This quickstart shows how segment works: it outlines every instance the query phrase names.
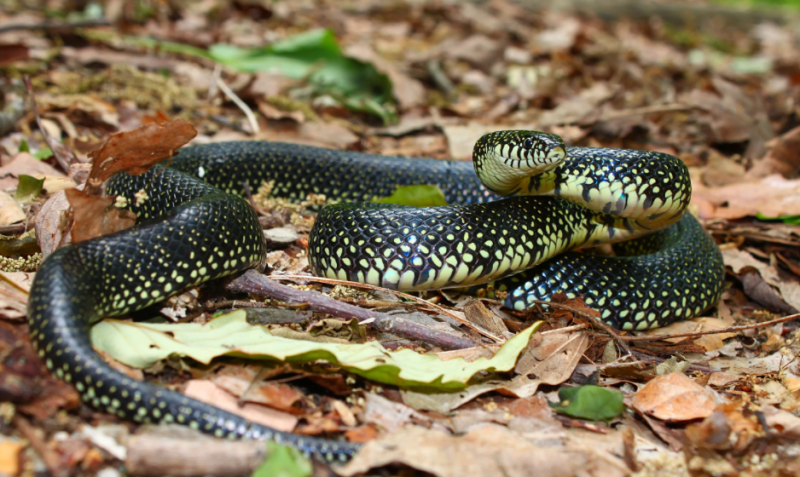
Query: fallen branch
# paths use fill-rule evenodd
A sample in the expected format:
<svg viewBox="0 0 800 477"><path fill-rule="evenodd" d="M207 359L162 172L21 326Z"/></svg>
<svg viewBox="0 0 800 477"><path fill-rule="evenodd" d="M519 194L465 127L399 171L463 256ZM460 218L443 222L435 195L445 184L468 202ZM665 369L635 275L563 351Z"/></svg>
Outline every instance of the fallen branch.
<svg viewBox="0 0 800 477"><path fill-rule="evenodd" d="M33 449L40 457L52 476L57 477L66 477L69 473L62 463L61 457L53 450L52 450L39 434L38 430L33 427L28 420L18 413L16 413L11 421L19 432L30 444Z"/></svg>
<svg viewBox="0 0 800 477"><path fill-rule="evenodd" d="M365 324L381 331L432 344L444 349L459 349L480 346L471 340L433 329L429 327L408 321L400 317L377 312L340 302L317 292L299 290L276 282L264 276L253 270L249 270L229 284L227 288L233 291L265 296L295 305L307 304L311 310L329 314L347 319L356 318Z"/></svg>
<svg viewBox="0 0 800 477"><path fill-rule="evenodd" d="M403 298L414 301L447 316L472 329L497 343L502 343L507 340L494 334L467 320L463 317L446 308L418 297L402 292L362 283L342 280L300 275L271 275L270 278L276 280L307 281L335 285L340 285L390 293Z"/></svg>

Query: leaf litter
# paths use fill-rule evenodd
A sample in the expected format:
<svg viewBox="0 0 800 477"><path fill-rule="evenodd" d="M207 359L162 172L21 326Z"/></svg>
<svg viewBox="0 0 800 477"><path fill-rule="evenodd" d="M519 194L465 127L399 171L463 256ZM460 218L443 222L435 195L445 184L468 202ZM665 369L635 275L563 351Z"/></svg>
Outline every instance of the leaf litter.
<svg viewBox="0 0 800 477"><path fill-rule="evenodd" d="M274 427L316 435L337 432L368 446L342 473L346 476L397 463L433 474L652 475L660 471L681 475L795 475L800 465L791 450L800 436L800 376L796 322L786 317L800 309L800 239L797 178L800 89L796 31L757 8L748 12L753 29L718 23L673 23L659 16L667 2L641 4L650 21L631 20L598 2L598 10L580 16L567 10L532 12L507 0L451 4L432 1L383 4L363 0L345 9L322 2L279 2L264 6L244 2L163 5L164 11L99 7L125 27L2 30L5 25L48 23L46 11L11 9L0 12L0 42L10 54L1 67L10 78L30 76L36 104L23 104L8 90L5 103L14 121L0 143L5 218L0 235L24 241L32 227L45 255L67 241L64 210L73 204L75 241L131 225L94 187L116 170L145 169L183 145L237 139L277 140L385 154L469 159L473 140L490 130L537 127L563 136L570 145L653 149L678 155L693 170L693 209L720 243L729 274L724 300L704 317L637 336L616 337L588 329L587 317L568 308L509 312L490 299L463 299L455 292L430 292L412 299L372 289L332 293L334 284L309 280L291 286L384 312L479 344L454 351L271 299L232 300L217 290L184 294L172 319L200 327L214 322L214 312L242 306L288 311L292 318L270 318L269 333L320 350L319 336L338 341L330 346L372 346L438 356L443 364L491 359L503 342L539 319L547 320L506 372L480 373L451 392L407 390L395 380L343 372L339 366L314 359L306 363L242 362L239 357L180 359L166 346L159 363L148 362L147 377L241 413ZM44 405L26 395L23 388L3 388L15 406L12 427L42 453L41 458L16 441L2 440L1 469L21 460L45 464L56 474L117 470L119 455L101 441L73 431L83 414L60 414L57 428L43 424L61 409L71 409L70 388L61 386ZM272 238L268 274L308 276L306 235L315 214L313 197L304 208L259 207ZM35 255L1 257L0 291L2 322L18 335L31 274L17 271ZM597 402L624 395L625 412L604 414ZM612 393L590 398L587 409L564 414L581 392ZM436 191L421 187L423 205L441 200ZM71 18L97 19L97 3ZM79 163L91 160L105 167L119 162L102 174ZM736 15L721 5L709 5L717 16ZM91 176L88 195L73 188ZM58 457L41 449L57 441ZM388 201L420 200L413 189L410 196ZM28 422L46 431L37 437ZM133 470L142 462L125 459ZM583 310L580 300L567 306Z"/></svg>

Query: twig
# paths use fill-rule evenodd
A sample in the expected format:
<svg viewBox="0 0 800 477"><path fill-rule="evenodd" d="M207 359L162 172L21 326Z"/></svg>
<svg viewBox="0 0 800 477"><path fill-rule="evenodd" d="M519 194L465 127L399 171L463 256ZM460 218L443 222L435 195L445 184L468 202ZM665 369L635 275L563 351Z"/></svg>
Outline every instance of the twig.
<svg viewBox="0 0 800 477"><path fill-rule="evenodd" d="M556 329L553 329L546 331L538 333L542 335L552 334L563 333L587 328L589 326L586 324L580 324Z"/></svg>
<svg viewBox="0 0 800 477"><path fill-rule="evenodd" d="M649 106L616 111L612 111L601 116L597 121L605 121L623 118L633 116L650 114L664 112L674 112L690 110L695 108L695 106L691 105L676 103L671 104L657 105Z"/></svg>
<svg viewBox="0 0 800 477"><path fill-rule="evenodd" d="M40 23L30 24L13 24L0 27L0 34L12 31L27 30L60 30L82 28L102 26L107 26L111 25L110 19L102 18L97 19L91 19L72 22L62 22L48 21Z"/></svg>
<svg viewBox="0 0 800 477"><path fill-rule="evenodd" d="M268 278L275 280L307 281L316 282L327 284L348 286L367 289L377 291L387 292L406 299L416 302L448 316L462 324L473 329L484 336L498 343L506 342L506 340L484 329L456 314L446 308L417 297L398 291L367 284L342 280L300 275L272 275Z"/></svg>
<svg viewBox="0 0 800 477"><path fill-rule="evenodd" d="M626 355L632 355L632 353L628 346L624 342L623 337L613 328L598 318L580 309L567 305L541 300L536 300L528 302L537 304L544 305L569 311L573 313L578 314L592 322L596 326L602 329L612 337L624 353Z"/></svg>
<svg viewBox="0 0 800 477"><path fill-rule="evenodd" d="M63 466L60 458L40 437L32 425L20 414L16 413L13 418L13 424L22 435L29 443L42 460L52 476L57 477L66 477L68 474L66 467Z"/></svg>
<svg viewBox="0 0 800 477"><path fill-rule="evenodd" d="M33 87L29 76L25 75L23 79L31 104L32 109L41 134L55 156L58 163L65 172L69 173L71 164L81 163L77 158L69 149L56 139L52 137L44 127L41 119L36 101Z"/></svg>
<svg viewBox="0 0 800 477"><path fill-rule="evenodd" d="M300 290L280 284L253 270L249 270L229 284L227 288L233 291L260 295L265 296L291 304L308 304L311 310L345 318L355 318L361 321L370 320L366 324L379 330L412 339L420 340L440 347L444 349L459 349L472 347L480 345L471 340L436 330L432 328L405 320L401 317L389 315L368 310L341 302L317 292Z"/></svg>
<svg viewBox="0 0 800 477"><path fill-rule="evenodd" d="M767 327L776 324L789 321L800 318L800 313L798 313L773 320L765 322L748 325L734 326L716 330L694 332L677 334L650 336L638 337L640 336L621 336L620 339L627 341L656 341L677 338L692 337L704 335L727 333L733 333L747 330Z"/></svg>
<svg viewBox="0 0 800 477"><path fill-rule="evenodd" d="M251 134L256 134L260 133L260 128L257 120L253 112L227 85L222 79L219 73L220 69L219 65L215 68L214 77L215 83L226 96L243 111L251 127Z"/></svg>
<svg viewBox="0 0 800 477"><path fill-rule="evenodd" d="M9 234L13 234L26 232L33 224L33 222L23 222L25 223L9 224L11 225L0 226L0 234L6 235Z"/></svg>

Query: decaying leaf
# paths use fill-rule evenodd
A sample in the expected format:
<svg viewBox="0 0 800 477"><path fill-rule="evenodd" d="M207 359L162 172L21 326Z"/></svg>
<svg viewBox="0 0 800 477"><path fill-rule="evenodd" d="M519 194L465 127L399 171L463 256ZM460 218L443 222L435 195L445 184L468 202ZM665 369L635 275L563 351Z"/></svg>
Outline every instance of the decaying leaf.
<svg viewBox="0 0 800 477"><path fill-rule="evenodd" d="M114 204L115 198L93 196L77 189L69 189L64 191L73 211L73 225L71 231L72 241L75 243L129 228L135 223L136 217L132 212L116 208Z"/></svg>
<svg viewBox="0 0 800 477"><path fill-rule="evenodd" d="M264 327L247 324L245 312L240 310L213 319L205 325L130 323L114 320L105 320L92 328L92 339L95 347L110 354L123 363L137 367L146 368L161 359L174 354L190 357L202 363L208 363L217 356L230 355L269 358L289 362L306 362L320 359L336 364L349 371L375 381L410 388L437 390L462 390L471 377L482 371L508 371L513 369L519 354L527 345L530 337L540 324L533 325L506 342L491 359L479 358L469 363L459 358L442 361L434 355L423 355L407 349L389 353L377 341L360 344L329 344L275 337Z"/></svg>
<svg viewBox="0 0 800 477"><path fill-rule="evenodd" d="M600 477L622 476L627 474L622 469L624 465L617 457L585 447L571 447L536 446L519 435L497 425L486 424L477 427L464 436L455 437L439 431L429 430L419 427L407 427L386 437L368 442L355 458L338 472L342 475L351 476L366 472L370 469L393 463L401 463L440 477L462 477L466 475L486 476L527 477L533 475L540 477L567 477L571 476Z"/></svg>
<svg viewBox="0 0 800 477"><path fill-rule="evenodd" d="M197 132L195 128L181 119L178 119L166 124L146 124L135 130L111 135L106 143L100 148L89 153L94 165L89 178L101 183L116 173L123 171L135 175L141 174L150 169L153 165L173 156L178 149L196 136Z"/></svg>
<svg viewBox="0 0 800 477"><path fill-rule="evenodd" d="M640 412L668 421L684 421L708 417L714 410L716 406L713 393L693 381L682 373L672 373L662 376L658 376L649 382L631 398L631 406Z"/></svg>

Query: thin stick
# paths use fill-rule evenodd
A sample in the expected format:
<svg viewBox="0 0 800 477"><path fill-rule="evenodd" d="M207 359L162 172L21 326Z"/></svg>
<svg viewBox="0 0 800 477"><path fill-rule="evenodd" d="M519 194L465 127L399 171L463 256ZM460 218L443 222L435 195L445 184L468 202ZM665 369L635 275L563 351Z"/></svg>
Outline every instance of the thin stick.
<svg viewBox="0 0 800 477"><path fill-rule="evenodd" d="M252 134L257 134L261 132L256 118L253 112L228 86L217 73L219 66L214 75L214 79L216 84L227 97L242 110L245 115L246 116L251 128Z"/></svg>
<svg viewBox="0 0 800 477"><path fill-rule="evenodd" d="M602 329L612 337L624 353L627 356L632 356L632 353L628 346L624 343L624 338L615 329L608 325L600 319L580 309L567 305L541 300L528 301L532 303L549 306L569 311L582 316L590 320L593 324Z"/></svg>
<svg viewBox="0 0 800 477"><path fill-rule="evenodd" d="M620 339L627 341L656 341L677 338L692 337L704 335L727 333L733 333L747 330L767 327L776 324L789 321L800 318L800 313L798 313L766 322L749 325L734 326L716 330L704 331L676 334L640 337L636 336L621 336Z"/></svg>
<svg viewBox="0 0 800 477"><path fill-rule="evenodd" d="M408 321L400 317L372 311L341 302L317 292L300 290L280 284L253 270L249 270L229 284L227 288L233 291L260 295L276 299L291 304L307 304L311 310L345 318L355 318L368 325L379 330L412 339L419 340L436 345L444 349L460 349L480 346L471 340Z"/></svg>
<svg viewBox="0 0 800 477"><path fill-rule="evenodd" d="M287 280L296 281L301 280L336 285L341 285L378 291L388 292L397 296L411 300L431 308L454 319L460 323L473 329L484 336L498 343L504 343L506 340L478 326L444 307L405 293L372 285L356 282L310 276L296 275L270 275L269 278L276 280Z"/></svg>
<svg viewBox="0 0 800 477"><path fill-rule="evenodd" d="M66 477L68 474L67 469L62 465L61 458L42 440L34 427L20 414L16 413L13 418L12 422L20 433L30 444L33 449L40 457L51 474L56 477Z"/></svg>
<svg viewBox="0 0 800 477"><path fill-rule="evenodd" d="M677 103L672 104L656 105L617 111L612 111L600 117L598 121L605 121L622 118L633 116L650 114L664 112L674 112L695 109L697 106Z"/></svg>

